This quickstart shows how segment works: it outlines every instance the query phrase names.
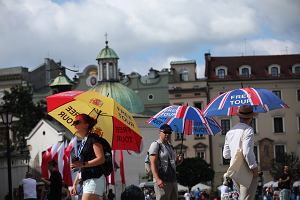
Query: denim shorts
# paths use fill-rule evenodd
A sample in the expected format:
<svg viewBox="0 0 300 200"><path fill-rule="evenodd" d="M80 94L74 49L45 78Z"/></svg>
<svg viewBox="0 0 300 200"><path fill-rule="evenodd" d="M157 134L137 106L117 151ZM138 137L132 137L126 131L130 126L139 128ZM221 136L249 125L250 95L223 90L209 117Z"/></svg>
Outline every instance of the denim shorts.
<svg viewBox="0 0 300 200"><path fill-rule="evenodd" d="M105 191L105 176L102 175L100 178L90 179L86 179L88 180L83 181L83 193L93 194L97 194L98 195L103 196L103 195Z"/></svg>

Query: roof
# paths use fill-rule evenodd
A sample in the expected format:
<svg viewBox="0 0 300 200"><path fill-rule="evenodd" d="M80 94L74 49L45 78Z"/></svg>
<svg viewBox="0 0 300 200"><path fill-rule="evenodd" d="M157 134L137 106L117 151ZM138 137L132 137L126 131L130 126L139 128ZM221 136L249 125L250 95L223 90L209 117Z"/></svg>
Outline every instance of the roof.
<svg viewBox="0 0 300 200"><path fill-rule="evenodd" d="M272 79L282 79L299 78L299 74L298 76L292 73L292 65L300 63L300 54L280 55L271 55L249 56L244 56L222 57L211 57L210 54L205 54L205 63L206 61L205 75L208 79L208 81L224 81L229 80L227 81L238 80L258 80L263 79L261 80ZM216 73L215 69L219 66L223 66L227 67L228 72L226 78L220 79L215 75ZM246 78L239 75L239 67L244 66L242 65L246 65L251 67L251 77ZM272 77L268 72L268 67L272 65L280 65L280 77Z"/></svg>
<svg viewBox="0 0 300 200"><path fill-rule="evenodd" d="M32 130L26 138L27 140L31 138L36 132L43 124L43 123L47 123L49 125L55 130L58 135L64 134L64 136L70 140L74 135L66 128L62 125L56 121L52 121L45 119L41 119Z"/></svg>
<svg viewBox="0 0 300 200"><path fill-rule="evenodd" d="M118 56L114 50L108 47L108 41L106 41L106 47L101 50L96 59L96 60L103 59L119 59L119 57Z"/></svg>
<svg viewBox="0 0 300 200"><path fill-rule="evenodd" d="M90 90L98 92L102 95L110 97L114 99L115 100L129 111L129 112L134 113L139 113L143 112L144 108L144 104L142 102L140 98L134 91L129 88L118 82L101 82L101 83Z"/></svg>
<svg viewBox="0 0 300 200"><path fill-rule="evenodd" d="M57 86L68 85L72 85L72 84L69 78L64 75L61 73L60 73L58 77L55 78L49 86L52 87Z"/></svg>
<svg viewBox="0 0 300 200"><path fill-rule="evenodd" d="M170 63L171 65L182 64L196 64L196 60L187 60L185 61L171 61Z"/></svg>

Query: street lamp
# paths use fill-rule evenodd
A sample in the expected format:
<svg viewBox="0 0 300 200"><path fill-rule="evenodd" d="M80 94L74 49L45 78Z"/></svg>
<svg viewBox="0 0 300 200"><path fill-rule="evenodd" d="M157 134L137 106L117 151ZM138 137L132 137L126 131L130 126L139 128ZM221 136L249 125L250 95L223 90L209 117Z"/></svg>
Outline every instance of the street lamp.
<svg viewBox="0 0 300 200"><path fill-rule="evenodd" d="M11 169L11 159L10 144L9 131L10 127L9 127L12 121L12 117L13 117L12 113L10 113L7 106L1 106L0 109L0 113L2 121L5 126L6 133L7 149L6 148L7 154L7 163L8 177L9 195L9 199L11 200L13 199L12 194L12 186Z"/></svg>

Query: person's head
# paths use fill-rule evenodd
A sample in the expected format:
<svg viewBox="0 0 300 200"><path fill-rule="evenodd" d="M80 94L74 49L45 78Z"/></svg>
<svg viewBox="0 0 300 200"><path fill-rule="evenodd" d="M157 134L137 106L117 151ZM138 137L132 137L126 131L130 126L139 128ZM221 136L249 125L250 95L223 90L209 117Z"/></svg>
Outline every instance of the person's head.
<svg viewBox="0 0 300 200"><path fill-rule="evenodd" d="M143 191L137 186L133 185L129 185L131 186L126 187L124 191L122 192L121 196L121 200L144 200L145 198Z"/></svg>
<svg viewBox="0 0 300 200"><path fill-rule="evenodd" d="M240 122L247 123L245 124L250 124L253 118L253 117L257 115L257 113L253 112L253 107L249 105L243 105L241 106L240 106L237 112L237 116L239 116L240 120Z"/></svg>
<svg viewBox="0 0 300 200"><path fill-rule="evenodd" d="M33 177L32 173L28 171L29 172L26 172L25 178L33 178Z"/></svg>
<svg viewBox="0 0 300 200"><path fill-rule="evenodd" d="M289 168L287 165L284 165L283 167L283 171L286 172L288 172Z"/></svg>
<svg viewBox="0 0 300 200"><path fill-rule="evenodd" d="M57 162L54 160L52 160L48 162L48 168L50 172L55 171L56 170Z"/></svg>
<svg viewBox="0 0 300 200"><path fill-rule="evenodd" d="M86 114L80 114L76 116L74 121L73 124L74 125L77 132L81 137L85 137L89 132L93 128L97 121L93 118Z"/></svg>
<svg viewBox="0 0 300 200"><path fill-rule="evenodd" d="M160 131L160 139L161 139L163 143L167 143L170 140L172 132L173 132L172 128L167 124L163 124L160 128L159 133Z"/></svg>

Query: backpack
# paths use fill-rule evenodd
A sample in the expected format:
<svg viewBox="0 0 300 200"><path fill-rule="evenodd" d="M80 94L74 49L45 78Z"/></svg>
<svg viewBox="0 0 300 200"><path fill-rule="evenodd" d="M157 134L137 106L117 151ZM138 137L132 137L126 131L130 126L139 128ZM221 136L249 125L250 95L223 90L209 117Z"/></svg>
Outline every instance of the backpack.
<svg viewBox="0 0 300 200"><path fill-rule="evenodd" d="M150 177L152 176L152 174L150 162L150 158L149 151L148 151L145 157L145 161L144 159L145 165L145 171L147 176ZM158 153L160 152L161 148L160 142L159 144L156 140L155 142L157 142L159 146L158 149Z"/></svg>
<svg viewBox="0 0 300 200"><path fill-rule="evenodd" d="M99 137L99 139L102 145L104 153L105 158L105 162L101 165L100 166L100 167L102 171L105 176L109 176L111 173L113 169L112 152L112 150L109 143L108 144L107 140L101 137Z"/></svg>

